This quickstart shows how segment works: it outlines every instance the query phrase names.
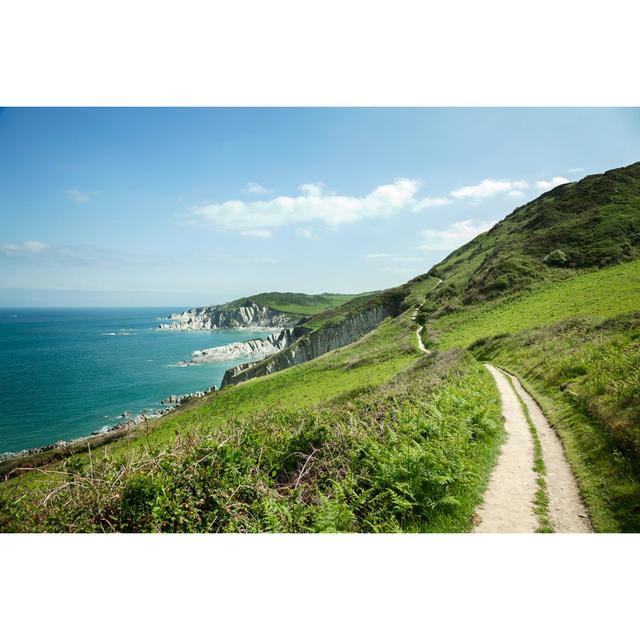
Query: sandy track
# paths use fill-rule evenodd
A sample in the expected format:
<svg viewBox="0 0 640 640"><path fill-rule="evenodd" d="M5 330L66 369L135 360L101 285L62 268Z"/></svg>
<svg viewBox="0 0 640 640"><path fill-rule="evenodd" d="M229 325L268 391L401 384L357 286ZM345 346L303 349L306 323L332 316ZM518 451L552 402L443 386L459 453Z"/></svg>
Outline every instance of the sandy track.
<svg viewBox="0 0 640 640"><path fill-rule="evenodd" d="M484 497L484 502L478 509L476 515L479 522L475 527L474 532L535 532L538 527L538 521L534 511L534 501L537 488L537 476L533 469L534 457L533 441L525 415L519 402L518 395L526 406L539 438L546 470L545 478L549 500L549 518L555 532L568 533L586 533L592 530L574 477L566 460L560 440L549 424L538 405L524 389L517 378L487 364L487 368L496 382L501 399L507 439L504 443ZM514 386L509 385L509 377Z"/></svg>
<svg viewBox="0 0 640 640"><path fill-rule="evenodd" d="M501 398L507 438L502 447L496 466L492 472L483 503L478 509L476 515L479 521L473 531L478 533L535 532L538 526L538 522L533 510L534 497L537 488L536 475L533 470L534 454L533 444L525 418L516 395L503 374L494 367L486 365L496 382Z"/></svg>
<svg viewBox="0 0 640 640"><path fill-rule="evenodd" d="M534 399L525 391L520 382L514 375L510 377L518 393L527 406L531 418L536 428L542 449L542 454L546 469L546 480L549 499L549 518L556 533L586 533L591 531L591 526L574 477L565 456L562 445L556 433L552 428Z"/></svg>
<svg viewBox="0 0 640 640"><path fill-rule="evenodd" d="M418 346L419 349L425 353L429 354L431 352L424 345L421 334L424 328L422 326L418 326L416 330L416 334ZM410 318L415 322L418 313L421 306L417 306L414 312Z"/></svg>

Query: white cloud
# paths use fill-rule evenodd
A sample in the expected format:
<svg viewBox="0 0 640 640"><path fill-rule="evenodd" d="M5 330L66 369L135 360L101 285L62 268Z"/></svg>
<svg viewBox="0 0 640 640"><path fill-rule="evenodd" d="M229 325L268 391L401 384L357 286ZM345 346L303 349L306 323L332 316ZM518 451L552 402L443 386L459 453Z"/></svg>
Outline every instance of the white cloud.
<svg viewBox="0 0 640 640"><path fill-rule="evenodd" d="M452 202L449 198L445 197L427 197L418 201L414 207L414 211L419 212L427 208L437 207L444 206L451 204Z"/></svg>
<svg viewBox="0 0 640 640"><path fill-rule="evenodd" d="M541 180L536 182L536 187L545 191L547 191L560 185L565 184L570 181L564 177L560 176L556 176L549 180Z"/></svg>
<svg viewBox="0 0 640 640"><path fill-rule="evenodd" d="M314 238L316 237L310 227L307 227L303 228L299 228L295 231L297 236L309 239Z"/></svg>
<svg viewBox="0 0 640 640"><path fill-rule="evenodd" d="M33 254L39 254L48 250L51 245L38 240L30 240L19 245L13 244L8 244L0 245L0 251L8 255Z"/></svg>
<svg viewBox="0 0 640 640"><path fill-rule="evenodd" d="M334 228L369 218L387 217L397 213L415 202L413 198L418 188L417 181L405 178L377 187L367 195L363 197L332 195L302 195L294 197L281 196L266 200L249 201L233 200L194 208L187 218L190 222L202 222L225 230L264 237L273 229L287 225L297 225L320 222ZM318 191L306 188L307 194Z"/></svg>
<svg viewBox="0 0 640 640"><path fill-rule="evenodd" d="M481 199L491 197L495 195L513 190L520 190L528 188L527 182L520 180L514 181L486 179L475 185L465 186L456 190L451 191L450 195L457 199L465 198L476 199Z"/></svg>
<svg viewBox="0 0 640 640"><path fill-rule="evenodd" d="M322 193L322 189L324 185L321 183L308 183L299 186L299 191L303 194L307 196L311 196L320 197Z"/></svg>
<svg viewBox="0 0 640 640"><path fill-rule="evenodd" d="M449 250L457 248L472 239L479 234L489 230L497 221L474 221L469 219L456 222L446 229L442 230L428 229L423 230L421 234L424 240L419 246L419 248L426 251L439 250Z"/></svg>
<svg viewBox="0 0 640 640"><path fill-rule="evenodd" d="M517 190L512 190L508 192L508 196L512 198L521 198L525 196L525 195L524 191L515 189Z"/></svg>
<svg viewBox="0 0 640 640"><path fill-rule="evenodd" d="M244 192L259 195L265 195L270 193L271 191L270 189L256 182L249 182L245 185Z"/></svg>
<svg viewBox="0 0 640 640"><path fill-rule="evenodd" d="M67 192L68 197L73 201L78 204L84 204L90 201L94 196L98 194L98 191L84 192L77 189L68 189Z"/></svg>
<svg viewBox="0 0 640 640"><path fill-rule="evenodd" d="M40 253L47 250L50 246L50 245L41 241L35 240L26 241L23 246L28 251L34 253Z"/></svg>

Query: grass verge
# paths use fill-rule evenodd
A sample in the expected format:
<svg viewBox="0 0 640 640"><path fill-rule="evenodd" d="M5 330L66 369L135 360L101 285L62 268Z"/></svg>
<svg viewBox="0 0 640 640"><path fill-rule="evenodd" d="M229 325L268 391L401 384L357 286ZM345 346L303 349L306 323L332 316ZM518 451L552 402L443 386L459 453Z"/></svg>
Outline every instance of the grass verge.
<svg viewBox="0 0 640 640"><path fill-rule="evenodd" d="M639 531L640 527L640 400L637 393L640 368L640 313L631 313L601 322L596 319L575 319L539 329L479 341L470 348L480 360L489 360L517 374L526 390L534 396L562 440L566 454L590 513L594 529L602 532Z"/></svg>
<svg viewBox="0 0 640 640"><path fill-rule="evenodd" d="M472 515L484 491L503 435L499 403L488 372L468 354L457 351L423 358L385 384L371 391L354 390L351 394L312 409L270 409L242 418L232 418L219 425L193 424L168 442L142 446L125 456L95 455L90 460L72 457L59 470L42 470L45 481L27 491L9 483L0 494L0 529L4 531L239 531L322 532L469 531Z"/></svg>

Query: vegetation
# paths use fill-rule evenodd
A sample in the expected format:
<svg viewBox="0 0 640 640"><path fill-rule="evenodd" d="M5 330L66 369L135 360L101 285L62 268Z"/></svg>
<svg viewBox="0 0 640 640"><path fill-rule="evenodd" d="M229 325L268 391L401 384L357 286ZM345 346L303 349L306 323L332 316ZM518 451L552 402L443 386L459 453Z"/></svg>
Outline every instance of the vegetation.
<svg viewBox="0 0 640 640"><path fill-rule="evenodd" d="M301 293L289 293L272 292L268 293L262 293L235 300L224 305L227 309L246 305L252 302L256 304L294 315L303 316L308 316L343 305L351 300L366 296L372 295L371 293L355 294L346 294L326 293L313 295Z"/></svg>
<svg viewBox="0 0 640 640"><path fill-rule="evenodd" d="M640 374L640 313L635 312L604 321L588 318L566 320L547 327L478 341L470 348L478 358L492 361L516 373L536 396L550 421L562 438L569 461L576 475L596 528L601 531L640 531Z"/></svg>
<svg viewBox="0 0 640 640"><path fill-rule="evenodd" d="M500 297L506 294L534 289L544 284L573 276L577 269L594 269L637 258L640 252L640 162L630 166L587 177L578 182L559 186L513 212L501 222L451 254L428 273L444 280L444 284L433 298L432 311L442 315L458 307Z"/></svg>
<svg viewBox="0 0 640 640"><path fill-rule="evenodd" d="M518 375L559 433L596 531L640 531L640 163L558 187L515 211L503 221L454 252L429 272L395 289L356 296L269 293L251 297L253 301L303 317L311 331L328 330L371 306L385 306L393 316L358 341L301 365L219 391L118 440L61 460L43 459L40 470L11 474L0 491L0 531L467 531L486 484L503 434L497 391L480 361L489 360ZM536 432L525 408L534 443L538 489L535 506L542 532L550 529L544 463ZM416 346L414 310L434 353L423 356Z"/></svg>
<svg viewBox="0 0 640 640"><path fill-rule="evenodd" d="M480 359L489 360L517 374L536 398L561 437L596 531L640 531L640 460L638 399L640 395L637 324L640 296L640 162L556 188L515 211L503 221L447 257L429 273L444 280L422 308L419 320L425 324L424 333L438 349L467 348ZM538 506L545 501L539 495Z"/></svg>
<svg viewBox="0 0 640 640"><path fill-rule="evenodd" d="M42 471L47 480L16 501L10 484L0 496L0 529L7 531L266 531L345 531L368 532L468 530L471 525L473 511L483 491L501 439L500 411L489 374L467 354L453 352L435 357L425 357L382 387L310 409L269 409L248 418L232 418L214 428L210 423L195 424L162 447L150 444L125 457L97 456L87 461L71 457L59 471Z"/></svg>
<svg viewBox="0 0 640 640"><path fill-rule="evenodd" d="M431 321L428 326L429 335L436 338L440 348L467 347L477 339L548 325L563 319L584 316L589 316L603 319L638 309L640 304L640 260L587 273L510 297L462 308Z"/></svg>

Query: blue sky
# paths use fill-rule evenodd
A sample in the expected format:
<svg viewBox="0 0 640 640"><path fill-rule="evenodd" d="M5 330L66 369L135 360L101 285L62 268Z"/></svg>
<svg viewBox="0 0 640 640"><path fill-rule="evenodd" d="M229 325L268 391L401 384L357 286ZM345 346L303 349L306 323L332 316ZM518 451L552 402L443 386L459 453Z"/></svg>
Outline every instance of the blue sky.
<svg viewBox="0 0 640 640"><path fill-rule="evenodd" d="M559 183L640 160L640 109L182 109L2 109L0 117L0 305L126 305L188 306L219 302L260 291L353 292L395 286L420 273L521 204Z"/></svg>

